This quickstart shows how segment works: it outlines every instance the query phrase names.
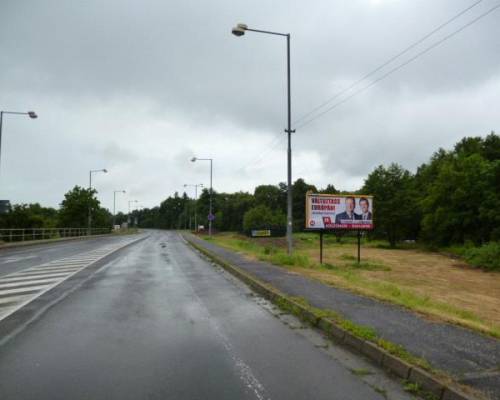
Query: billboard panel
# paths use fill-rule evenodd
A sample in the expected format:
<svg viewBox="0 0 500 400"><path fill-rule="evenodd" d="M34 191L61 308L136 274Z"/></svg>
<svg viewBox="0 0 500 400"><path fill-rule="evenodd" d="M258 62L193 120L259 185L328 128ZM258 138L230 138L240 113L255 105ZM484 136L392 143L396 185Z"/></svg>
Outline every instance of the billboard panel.
<svg viewBox="0 0 500 400"><path fill-rule="evenodd" d="M337 195L306 193L306 229L314 229L323 230L327 229L348 230L368 230L373 229L373 196L357 195Z"/></svg>

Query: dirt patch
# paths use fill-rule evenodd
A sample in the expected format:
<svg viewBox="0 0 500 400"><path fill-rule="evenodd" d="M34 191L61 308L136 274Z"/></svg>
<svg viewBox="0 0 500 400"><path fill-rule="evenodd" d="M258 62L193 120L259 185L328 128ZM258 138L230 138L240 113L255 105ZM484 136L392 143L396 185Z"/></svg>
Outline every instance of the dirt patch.
<svg viewBox="0 0 500 400"><path fill-rule="evenodd" d="M500 326L500 274L472 268L461 261L444 255L414 250L398 250L367 248L362 248L362 259L383 263L390 268L386 271L358 271L360 275L370 281L394 284L403 289L410 290L417 294L473 313L489 324ZM355 245L345 245L341 247L326 246L324 252L324 262L339 265L346 264L341 255L348 254L354 254L357 250ZM342 278L330 276L328 273L311 271L308 275L312 276L317 275L318 279L339 282ZM318 258L317 250L309 249L304 249L312 258Z"/></svg>

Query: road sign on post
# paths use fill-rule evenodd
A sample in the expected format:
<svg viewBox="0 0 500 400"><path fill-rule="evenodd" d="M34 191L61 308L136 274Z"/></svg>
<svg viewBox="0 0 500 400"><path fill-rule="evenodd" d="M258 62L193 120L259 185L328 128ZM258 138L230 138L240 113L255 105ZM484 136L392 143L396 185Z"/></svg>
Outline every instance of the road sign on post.
<svg viewBox="0 0 500 400"><path fill-rule="evenodd" d="M210 221L214 221L215 219L215 215L213 214L208 214L208 220Z"/></svg>
<svg viewBox="0 0 500 400"><path fill-rule="evenodd" d="M0 214L4 214L10 212L11 208L11 205L9 200L0 200Z"/></svg>

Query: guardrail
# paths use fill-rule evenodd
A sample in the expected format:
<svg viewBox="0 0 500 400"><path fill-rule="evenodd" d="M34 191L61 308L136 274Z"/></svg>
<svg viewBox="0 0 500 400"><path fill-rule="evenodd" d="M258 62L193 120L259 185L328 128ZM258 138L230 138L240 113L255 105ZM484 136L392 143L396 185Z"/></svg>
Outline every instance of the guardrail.
<svg viewBox="0 0 500 400"><path fill-rule="evenodd" d="M50 239L83 236L87 236L88 232L87 228L29 228L25 229L18 228L14 229L0 229L0 242L17 242L21 241ZM91 230L91 235L105 234L111 232L111 228L95 228Z"/></svg>

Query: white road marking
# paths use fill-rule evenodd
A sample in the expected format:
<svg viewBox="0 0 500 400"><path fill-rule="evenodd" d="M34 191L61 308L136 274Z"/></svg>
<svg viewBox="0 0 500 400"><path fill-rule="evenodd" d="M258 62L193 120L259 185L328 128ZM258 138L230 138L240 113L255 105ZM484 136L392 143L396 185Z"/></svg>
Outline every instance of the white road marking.
<svg viewBox="0 0 500 400"><path fill-rule="evenodd" d="M43 269L33 270L25 272L20 272L19 275L20 276L41 275L44 275L56 273L70 272L76 270L78 270L80 267L76 268L69 268L51 269L45 270Z"/></svg>
<svg viewBox="0 0 500 400"><path fill-rule="evenodd" d="M36 286L42 284L53 283L58 280L53 278L52 279L34 280L10 283L1 283L0 281L0 290L4 289L5 288L11 288L23 286L22 287Z"/></svg>
<svg viewBox="0 0 500 400"><path fill-rule="evenodd" d="M67 273L61 272L57 273L49 274L40 274L24 276L15 276L8 278L4 278L0 279L0 282L6 282L26 280L45 279L51 277L62 277L67 275Z"/></svg>
<svg viewBox="0 0 500 400"><path fill-rule="evenodd" d="M22 295L18 296L13 296L4 298L0 298L0 307L4 304L13 304L17 302L20 302L27 299L30 296L28 295Z"/></svg>
<svg viewBox="0 0 500 400"><path fill-rule="evenodd" d="M11 257L4 259L0 261L1 264L5 264L22 261L35 258L37 257L36 255L32 255L30 256L25 256Z"/></svg>
<svg viewBox="0 0 500 400"><path fill-rule="evenodd" d="M32 269L36 272L43 271L43 272L48 271L62 271L67 270L76 269L80 268L86 264L79 264L77 265L73 265L65 266L63 265L55 267L53 266L42 267L34 268Z"/></svg>
<svg viewBox="0 0 500 400"><path fill-rule="evenodd" d="M47 286L45 285L38 285L40 286L35 286L23 288L13 289L2 289L0 292L0 296L5 297L6 297L6 295L23 293L26 292L38 291L43 289Z"/></svg>
<svg viewBox="0 0 500 400"><path fill-rule="evenodd" d="M136 237L131 238L122 238L111 245L107 245L99 249L79 255L52 261L41 265L37 265L24 270L6 275L0 278L0 321L72 276L101 259L127 245L141 239ZM28 258L33 258L37 256L31 256Z"/></svg>

